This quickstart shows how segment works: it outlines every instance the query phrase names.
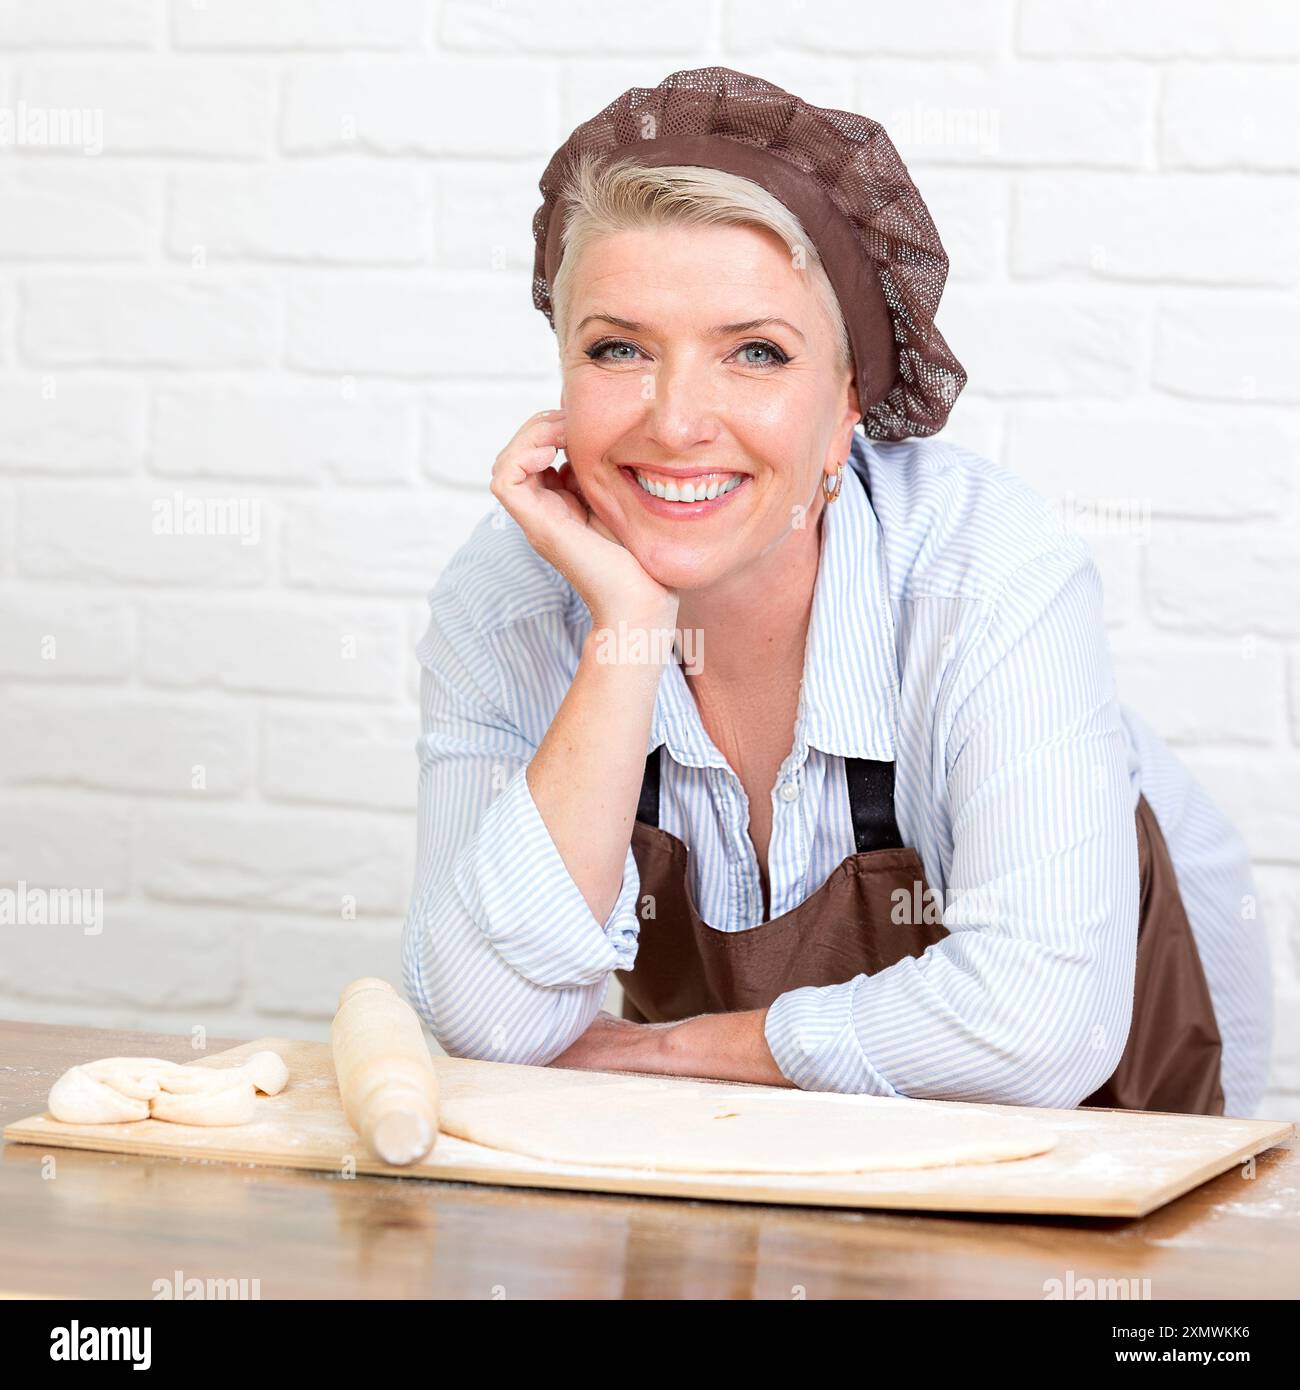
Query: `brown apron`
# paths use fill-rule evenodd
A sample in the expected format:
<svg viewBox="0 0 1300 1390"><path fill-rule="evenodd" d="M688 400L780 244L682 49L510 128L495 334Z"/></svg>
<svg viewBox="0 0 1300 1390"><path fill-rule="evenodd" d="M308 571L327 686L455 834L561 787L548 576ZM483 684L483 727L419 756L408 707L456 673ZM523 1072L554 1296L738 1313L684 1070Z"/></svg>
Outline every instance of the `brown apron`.
<svg viewBox="0 0 1300 1390"><path fill-rule="evenodd" d="M805 986L828 986L882 970L908 955L916 957L949 934L942 924L938 898L930 894L918 852L903 845L894 814L894 762L844 758L857 849L800 906L751 928L729 932L713 929L699 915L689 887L687 846L659 825L659 749L648 757L632 843L643 899L650 894L655 914L640 924L638 953L633 971L616 971L625 992L623 1016L638 1022L673 1021L701 1014L767 1008L782 993ZM1127 1043L1115 1073L1082 1106L1222 1115L1221 1040L1207 984L1163 835L1144 795L1135 808L1140 867L1140 912L1133 1014ZM896 890L921 903L934 921L903 925L890 919Z"/></svg>

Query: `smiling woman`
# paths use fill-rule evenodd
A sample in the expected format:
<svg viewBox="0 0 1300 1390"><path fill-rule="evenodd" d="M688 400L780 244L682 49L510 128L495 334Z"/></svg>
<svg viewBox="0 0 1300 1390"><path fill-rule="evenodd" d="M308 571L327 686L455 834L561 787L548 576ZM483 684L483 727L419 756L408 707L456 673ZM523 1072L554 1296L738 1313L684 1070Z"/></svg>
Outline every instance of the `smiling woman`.
<svg viewBox="0 0 1300 1390"><path fill-rule="evenodd" d="M506 516L487 517L439 578L423 643L419 870L404 939L406 990L448 1052L497 1060L694 1075L817 1089L1038 1105L1249 1114L1264 1087L1271 1022L1267 955L1244 843L1164 744L1116 699L1098 577L1089 550L1019 478L957 445L934 440L966 378L933 322L948 265L925 205L880 125L852 113L815 108L759 79L712 67L632 90L573 133L542 175L532 299L557 330L563 407L528 419L497 457L491 488ZM600 1012L613 979L624 986L624 1018Z"/></svg>
<svg viewBox="0 0 1300 1390"><path fill-rule="evenodd" d="M793 268L786 244L762 226L669 224L614 231L589 242L571 280L576 326L561 346L567 455L585 501L655 578L669 588L698 590L745 570L751 583L763 583L796 559L775 551L785 541L806 550L802 568L814 573L820 477L835 477L847 456L860 412L851 361L844 362L836 324L821 304L807 272Z"/></svg>
<svg viewBox="0 0 1300 1390"><path fill-rule="evenodd" d="M578 233L578 246L566 246L556 290L568 456L579 497L654 580L679 595L677 626L706 635L707 658L690 679L705 728L737 774L750 809L748 829L765 902L769 903L770 790L790 746L802 672L802 652L819 563L822 509L837 490L861 409L847 329L825 272L797 220L761 187L724 171L616 163L598 176L585 160L568 186L575 201L564 225Z"/></svg>

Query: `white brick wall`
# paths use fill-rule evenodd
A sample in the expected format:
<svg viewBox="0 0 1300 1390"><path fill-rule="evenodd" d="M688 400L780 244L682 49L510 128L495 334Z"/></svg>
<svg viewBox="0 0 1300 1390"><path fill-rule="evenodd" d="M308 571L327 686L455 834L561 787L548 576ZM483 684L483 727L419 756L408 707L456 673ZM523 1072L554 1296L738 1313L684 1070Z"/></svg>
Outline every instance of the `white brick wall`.
<svg viewBox="0 0 1300 1390"><path fill-rule="evenodd" d="M715 61L766 76L821 104L852 106L887 125L928 200L954 264L940 325L972 375L949 433L1013 467L1061 505L1130 498L1143 506L1143 528L1094 533L1123 696L1175 745L1249 838L1275 951L1279 1028L1270 1110L1300 1109L1300 552L1296 468L1300 429L1300 11L1284 0L930 0L914 7L845 0L681 0L621 9L587 0L0 0L0 120L59 107L80 114L61 145L11 138L0 160L0 884L101 889L104 927L4 927L0 1015L95 1024L323 1036L340 983L362 972L398 977L397 940L412 873L416 642L427 588L485 508L491 460L524 416L558 400L553 339L528 297L538 175L568 130L630 85Z"/></svg>

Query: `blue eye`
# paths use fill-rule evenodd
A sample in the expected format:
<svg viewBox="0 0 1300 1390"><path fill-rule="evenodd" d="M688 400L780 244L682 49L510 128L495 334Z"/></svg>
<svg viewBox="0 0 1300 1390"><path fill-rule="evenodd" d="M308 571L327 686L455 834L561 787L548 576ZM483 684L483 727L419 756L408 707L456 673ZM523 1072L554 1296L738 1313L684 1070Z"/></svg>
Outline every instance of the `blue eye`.
<svg viewBox="0 0 1300 1390"><path fill-rule="evenodd" d="M737 351L742 354L754 350L769 354L768 361L743 360L742 365L768 370L788 364L790 358L776 345L764 340L753 340L742 345ZM634 358L627 356L606 356L615 349L627 349L633 353L639 352L635 346L623 340L603 339L585 349L585 354L593 361L631 362Z"/></svg>
<svg viewBox="0 0 1300 1390"><path fill-rule="evenodd" d="M744 352L755 349L772 354L772 360L767 362L758 362L750 361L747 365L762 367L770 367L784 365L789 360L783 352L773 344L763 341L754 341L743 345L740 351Z"/></svg>
<svg viewBox="0 0 1300 1390"><path fill-rule="evenodd" d="M601 340L585 350L587 356L593 360L601 360L610 348L630 348L635 351L631 344L618 340ZM626 357L605 359L605 360L626 361L632 360Z"/></svg>

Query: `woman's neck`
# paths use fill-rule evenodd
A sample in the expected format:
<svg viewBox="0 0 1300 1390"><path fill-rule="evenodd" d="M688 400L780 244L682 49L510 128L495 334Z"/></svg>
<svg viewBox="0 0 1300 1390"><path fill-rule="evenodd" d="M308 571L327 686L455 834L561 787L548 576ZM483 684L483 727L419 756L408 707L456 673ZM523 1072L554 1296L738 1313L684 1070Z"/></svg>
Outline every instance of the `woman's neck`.
<svg viewBox="0 0 1300 1390"><path fill-rule="evenodd" d="M823 504L810 526L790 531L781 544L740 573L710 588L682 592L676 625L703 634L701 673L709 686L732 686L785 674L802 664L820 558Z"/></svg>

